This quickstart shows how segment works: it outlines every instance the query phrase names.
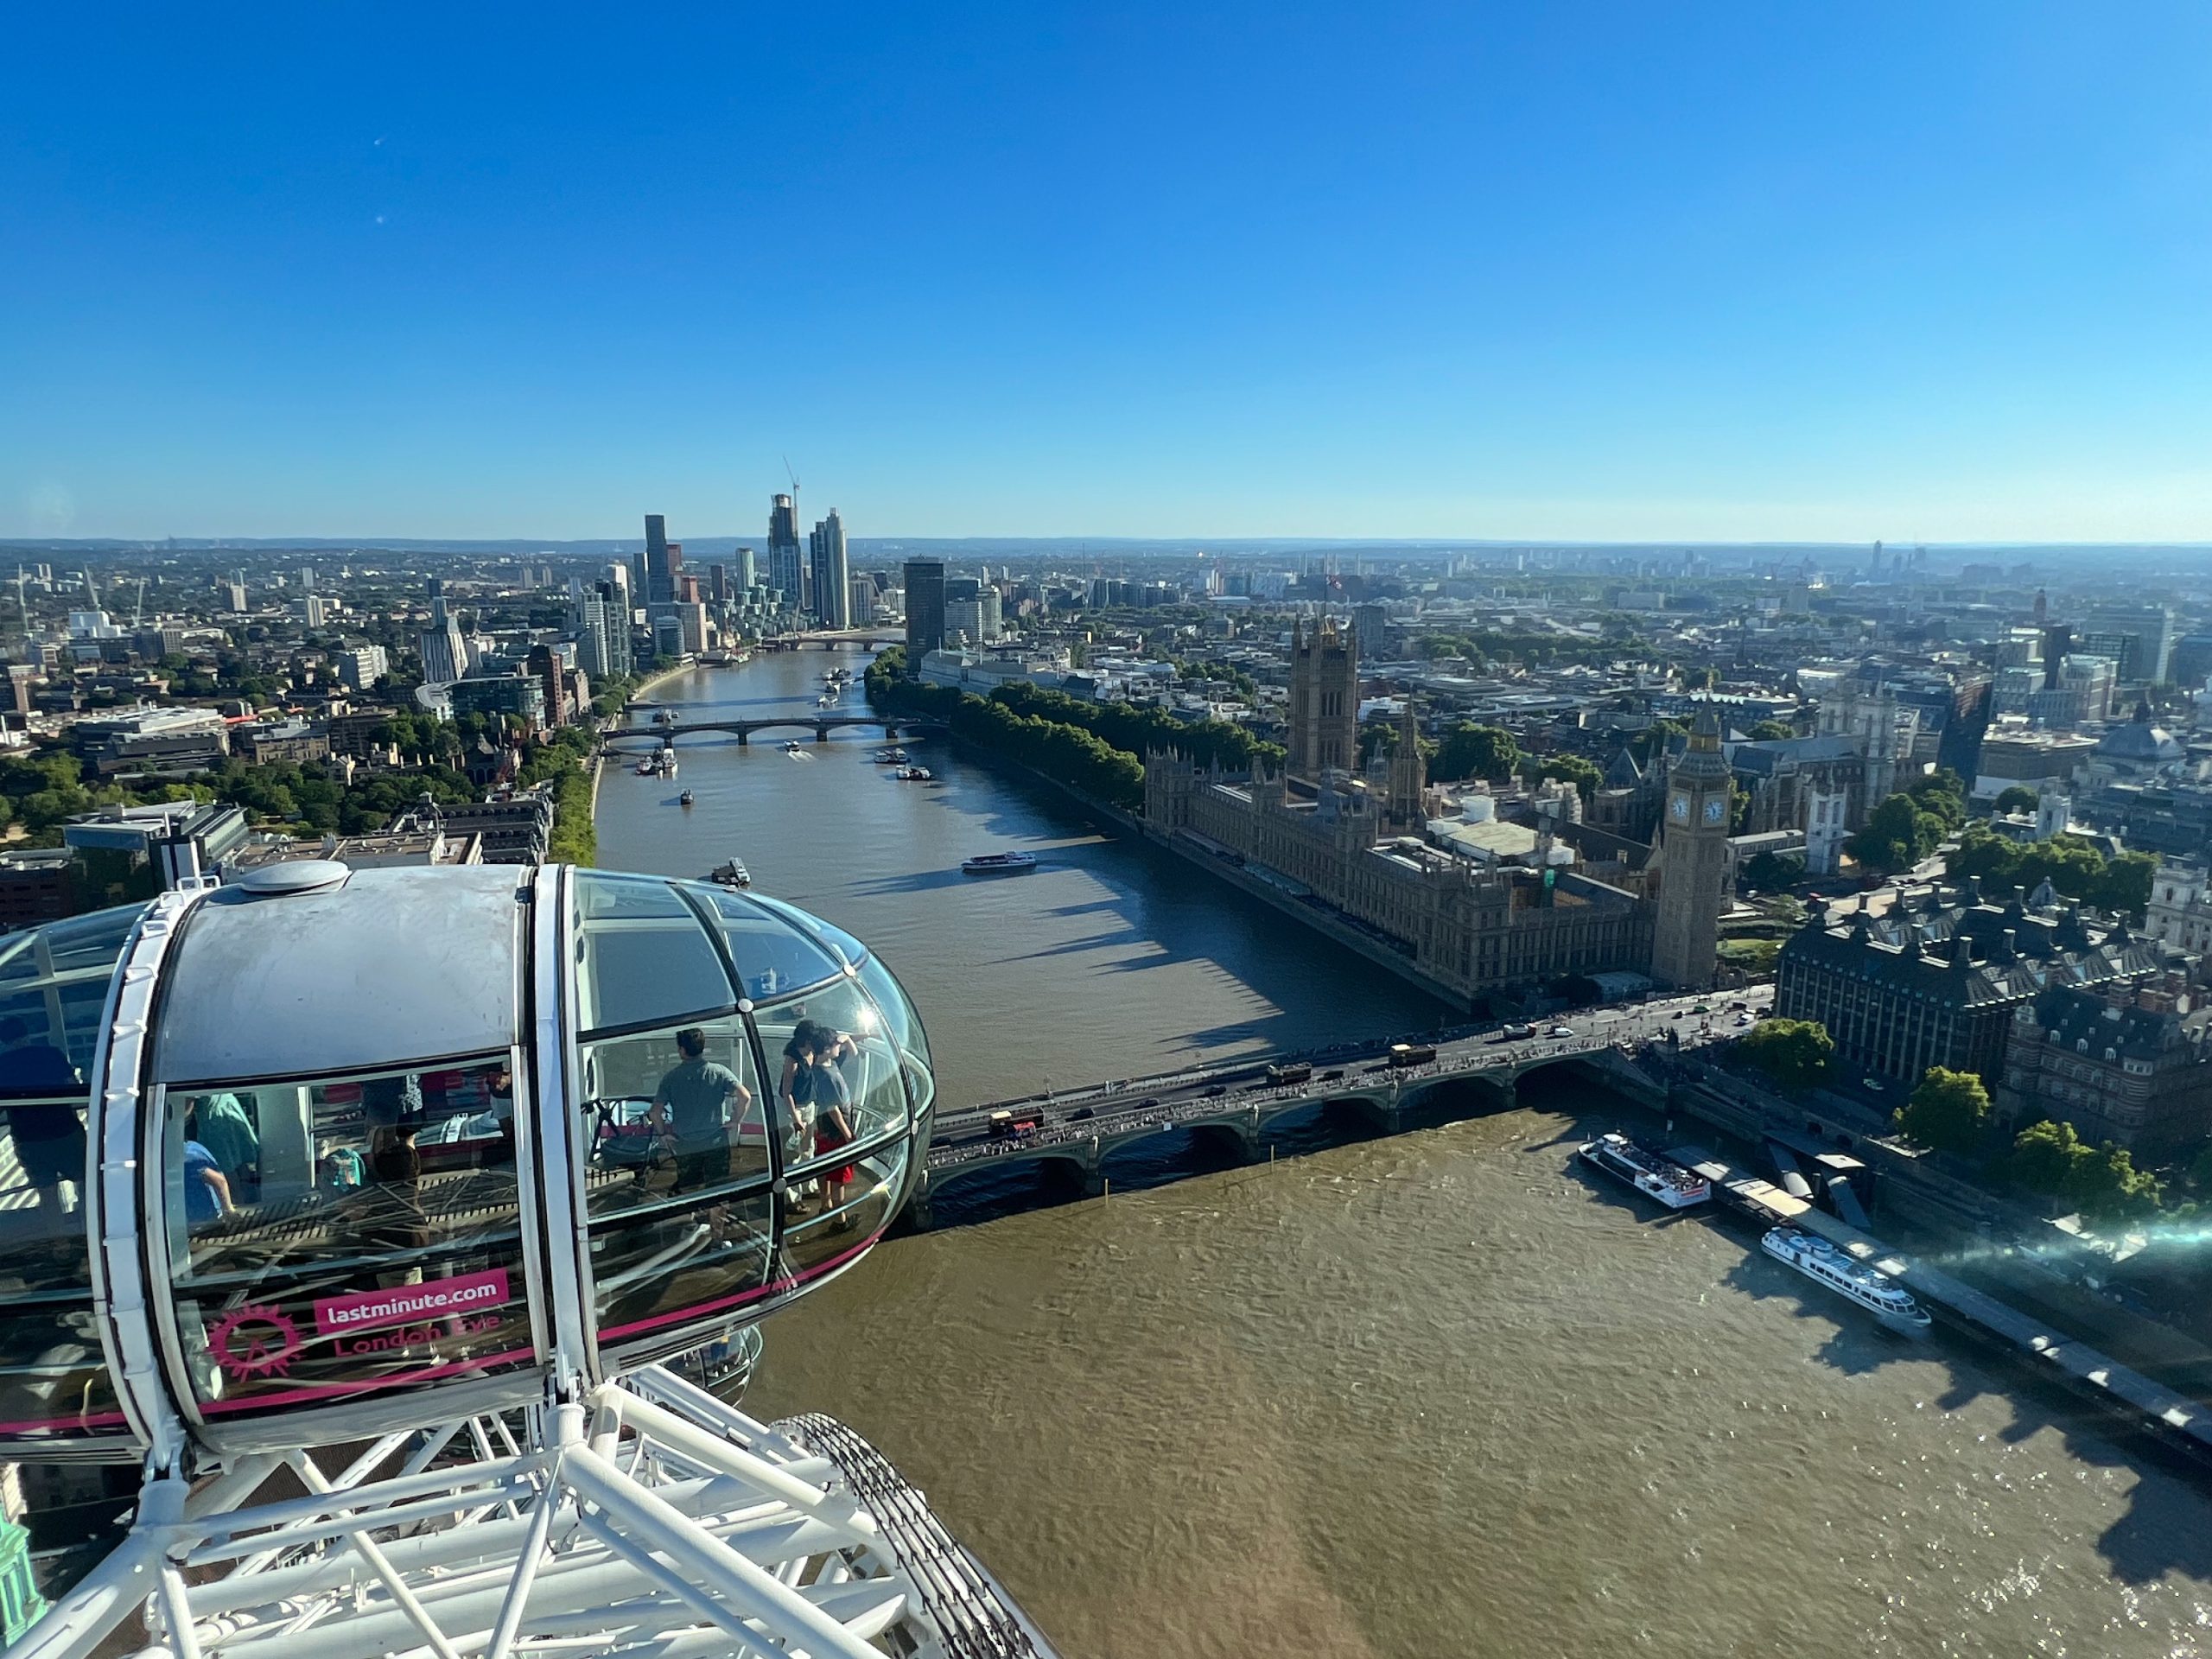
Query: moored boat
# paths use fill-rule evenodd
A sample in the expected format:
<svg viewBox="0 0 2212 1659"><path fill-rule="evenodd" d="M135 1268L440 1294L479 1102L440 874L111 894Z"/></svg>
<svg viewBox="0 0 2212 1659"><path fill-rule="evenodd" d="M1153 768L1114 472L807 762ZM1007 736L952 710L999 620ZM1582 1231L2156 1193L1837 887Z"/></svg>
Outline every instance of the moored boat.
<svg viewBox="0 0 2212 1659"><path fill-rule="evenodd" d="M1036 855L1026 852L1012 851L976 856L964 860L961 868L963 873L976 875L986 875L1025 873L1039 867Z"/></svg>
<svg viewBox="0 0 2212 1659"><path fill-rule="evenodd" d="M1788 1227L1775 1227L1762 1236L1762 1248L1770 1255L1875 1315L1888 1328L1911 1336L1925 1335L1932 1323L1929 1314L1893 1279L1819 1236Z"/></svg>
<svg viewBox="0 0 2212 1659"><path fill-rule="evenodd" d="M1609 1132L1579 1147L1579 1154L1585 1162L1673 1210L1687 1209L1707 1201L1711 1197L1710 1184L1703 1178L1638 1145L1626 1135Z"/></svg>

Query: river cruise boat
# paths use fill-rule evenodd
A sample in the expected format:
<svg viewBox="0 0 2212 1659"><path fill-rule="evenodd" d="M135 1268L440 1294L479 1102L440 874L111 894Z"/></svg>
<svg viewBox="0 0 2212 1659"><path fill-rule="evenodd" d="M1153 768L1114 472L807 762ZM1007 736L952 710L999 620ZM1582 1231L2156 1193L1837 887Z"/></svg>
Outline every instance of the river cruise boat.
<svg viewBox="0 0 2212 1659"><path fill-rule="evenodd" d="M898 780L910 782L927 782L932 780L932 774L926 767L910 765L898 768L891 775Z"/></svg>
<svg viewBox="0 0 2212 1659"><path fill-rule="evenodd" d="M783 752L788 755L797 756L803 753L802 745L796 740L789 740L783 744Z"/></svg>
<svg viewBox="0 0 2212 1659"><path fill-rule="evenodd" d="M965 874L975 875L993 875L1027 873L1038 868L1038 860L1033 854L1017 851L978 855L964 860L961 868Z"/></svg>
<svg viewBox="0 0 2212 1659"><path fill-rule="evenodd" d="M741 860L732 858L710 872L708 879L714 883L737 888L747 888L753 884L749 871Z"/></svg>
<svg viewBox="0 0 2212 1659"><path fill-rule="evenodd" d="M874 758L877 764L893 766L904 766L910 763L910 756L903 747L888 747L877 750Z"/></svg>
<svg viewBox="0 0 2212 1659"><path fill-rule="evenodd" d="M1926 1335L1932 1323L1929 1314L1891 1278L1821 1237L1789 1227L1777 1227L1762 1236L1762 1248L1770 1256L1875 1315L1888 1328L1910 1336Z"/></svg>
<svg viewBox="0 0 2212 1659"><path fill-rule="evenodd" d="M1673 1210L1685 1210L1709 1201L1711 1195L1710 1185L1705 1179L1649 1151L1619 1133L1608 1133L1578 1147L1583 1161L1633 1187L1637 1191Z"/></svg>
<svg viewBox="0 0 2212 1659"><path fill-rule="evenodd" d="M660 775L666 778L672 778L677 775L678 765L672 749L664 748L656 758L656 769Z"/></svg>

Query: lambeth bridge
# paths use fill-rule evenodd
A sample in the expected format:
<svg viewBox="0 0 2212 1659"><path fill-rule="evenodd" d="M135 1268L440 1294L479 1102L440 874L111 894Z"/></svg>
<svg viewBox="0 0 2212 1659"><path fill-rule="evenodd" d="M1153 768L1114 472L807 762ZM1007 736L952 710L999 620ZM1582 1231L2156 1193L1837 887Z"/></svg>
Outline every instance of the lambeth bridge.
<svg viewBox="0 0 2212 1659"><path fill-rule="evenodd" d="M824 712L820 714L788 714L751 719L684 719L652 724L632 724L602 733L602 744L609 748L645 739L655 747L672 747L676 737L709 734L734 734L740 746L748 745L753 733L772 730L810 731L816 742L826 742L832 729L853 728L880 728L887 741L918 731L944 731L944 722L923 717ZM633 715L655 705L640 703L629 706Z"/></svg>
<svg viewBox="0 0 2212 1659"><path fill-rule="evenodd" d="M1676 1052L1740 1035L1739 1018L1763 1011L1772 988L1757 985L1743 993L1744 1007L1708 997L1686 996L1586 1011L1540 1023L1534 1035L1516 1037L1499 1026L1459 1029L1398 1045L1379 1041L1294 1055L1280 1055L994 1103L938 1116L925 1170L908 1211L914 1226L931 1225L931 1201L965 1178L1027 1165L1058 1166L1092 1197L1106 1191L1108 1156L1154 1136L1186 1134L1246 1161L1257 1156L1268 1125L1293 1113L1333 1109L1352 1111L1383 1135L1434 1119L1440 1106L1471 1115L1512 1107L1518 1077L1541 1069L1567 1065L1642 1104L1663 1108L1666 1091L1628 1056L1650 1043ZM1443 1085L1474 1085L1446 1096Z"/></svg>

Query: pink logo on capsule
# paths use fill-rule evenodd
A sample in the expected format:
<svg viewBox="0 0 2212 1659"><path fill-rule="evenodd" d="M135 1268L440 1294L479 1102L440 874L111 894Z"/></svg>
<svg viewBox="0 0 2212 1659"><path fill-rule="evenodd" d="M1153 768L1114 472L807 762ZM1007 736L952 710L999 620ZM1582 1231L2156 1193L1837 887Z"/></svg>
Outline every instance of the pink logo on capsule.
<svg viewBox="0 0 2212 1659"><path fill-rule="evenodd" d="M209 1333L209 1347L221 1369L234 1379L244 1380L283 1374L302 1344L297 1326L290 1318L276 1308L267 1306L245 1306L231 1311L218 1321Z"/></svg>

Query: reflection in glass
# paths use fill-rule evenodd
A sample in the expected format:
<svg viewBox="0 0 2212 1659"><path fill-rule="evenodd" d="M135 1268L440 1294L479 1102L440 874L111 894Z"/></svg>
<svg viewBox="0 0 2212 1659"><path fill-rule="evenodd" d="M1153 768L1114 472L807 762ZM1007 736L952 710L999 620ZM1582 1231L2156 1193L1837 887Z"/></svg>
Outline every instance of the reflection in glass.
<svg viewBox="0 0 2212 1659"><path fill-rule="evenodd" d="M582 1046L583 1097L581 1107L587 1211L592 1217L767 1176L770 1167L767 1124L751 1049L741 1020L727 1020L586 1043Z"/></svg>
<svg viewBox="0 0 2212 1659"><path fill-rule="evenodd" d="M704 884L693 884L686 889L709 906L736 968L746 996L760 1001L842 976L842 964L822 944L751 897Z"/></svg>
<svg viewBox="0 0 2212 1659"><path fill-rule="evenodd" d="M0 939L0 1095L51 1095L73 1093L82 1086L81 1074L97 1046L101 1017L115 960L143 906L133 906L99 912Z"/></svg>
<svg viewBox="0 0 2212 1659"><path fill-rule="evenodd" d="M860 977L878 1007L893 1039L927 1067L931 1059L923 1025L900 986L880 959L871 956L860 963Z"/></svg>
<svg viewBox="0 0 2212 1659"><path fill-rule="evenodd" d="M92 1058L114 963L143 907L131 905L0 938L0 1433L16 1440L115 1435L128 1432L105 1367L92 1300L90 1240L85 1208L90 1162L85 1071Z"/></svg>
<svg viewBox="0 0 2212 1659"><path fill-rule="evenodd" d="M720 1309L737 1310L760 1295L772 1259L769 1198L765 1191L742 1197L722 1195L629 1211L592 1225L590 1251L601 1342L638 1351L632 1345L655 1343L664 1332L671 1347L689 1347L702 1339L694 1322Z"/></svg>
<svg viewBox="0 0 2212 1659"><path fill-rule="evenodd" d="M179 1323L194 1394L208 1412L350 1393L527 1361L531 1347L521 1266L513 1078L505 1056L449 1067L237 1089L169 1089L162 1098L162 1182Z"/></svg>
<svg viewBox="0 0 2212 1659"><path fill-rule="evenodd" d="M581 870L575 877L578 995L581 1027L587 1032L643 1024L685 1014L705 1014L730 1007L735 1001L728 976L703 927L669 881L615 875Z"/></svg>
<svg viewBox="0 0 2212 1659"><path fill-rule="evenodd" d="M802 1194L795 1190L785 1220L779 1279L798 1281L837 1267L877 1235L891 1220L893 1204L903 1188L907 1155L906 1142L896 1142L842 1170L827 1170L810 1185L811 1191Z"/></svg>

